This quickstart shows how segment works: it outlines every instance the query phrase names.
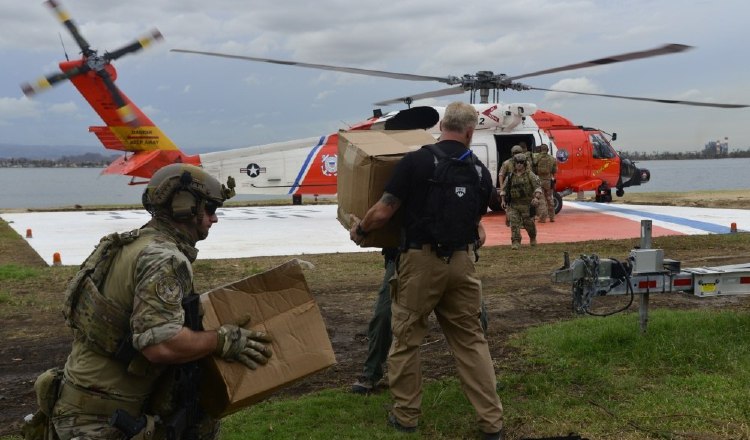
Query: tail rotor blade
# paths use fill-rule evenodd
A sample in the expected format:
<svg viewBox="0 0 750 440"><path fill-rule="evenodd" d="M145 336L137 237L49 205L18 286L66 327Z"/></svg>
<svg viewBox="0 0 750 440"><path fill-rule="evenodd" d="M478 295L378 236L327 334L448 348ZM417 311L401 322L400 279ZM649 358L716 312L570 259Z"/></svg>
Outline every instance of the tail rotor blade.
<svg viewBox="0 0 750 440"><path fill-rule="evenodd" d="M43 77L32 83L25 83L21 85L22 90L25 95L30 97L51 87L62 81L66 80L72 77L90 70L86 65L75 67L65 72L55 73Z"/></svg>
<svg viewBox="0 0 750 440"><path fill-rule="evenodd" d="M48 0L44 3L53 10L59 20L69 31L80 48L84 56L88 56L91 52L90 46L86 40L82 37L75 24L68 14L56 0Z"/></svg>
<svg viewBox="0 0 750 440"><path fill-rule="evenodd" d="M155 42L163 40L163 36L157 29L153 29L148 34L125 46L114 51L105 53L103 57L107 60L115 60L127 54L136 52L149 46Z"/></svg>
<svg viewBox="0 0 750 440"><path fill-rule="evenodd" d="M128 125L137 125L137 117L130 105L125 100L115 85L114 82L108 72L104 69L97 71L98 76L102 79L112 98L117 108L116 111L121 120Z"/></svg>

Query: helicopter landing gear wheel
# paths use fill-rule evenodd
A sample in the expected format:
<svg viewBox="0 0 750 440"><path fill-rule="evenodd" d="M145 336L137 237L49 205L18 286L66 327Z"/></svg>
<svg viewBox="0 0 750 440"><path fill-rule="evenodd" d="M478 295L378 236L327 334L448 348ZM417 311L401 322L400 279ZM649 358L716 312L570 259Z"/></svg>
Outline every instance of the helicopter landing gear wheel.
<svg viewBox="0 0 750 440"><path fill-rule="evenodd" d="M608 186L603 184L597 189L595 199L596 202L604 203L608 203L612 201L612 197L611 190Z"/></svg>
<svg viewBox="0 0 750 440"><path fill-rule="evenodd" d="M559 214L563 206L563 201L562 197L557 191L553 192L553 198L554 210L555 214Z"/></svg>
<svg viewBox="0 0 750 440"><path fill-rule="evenodd" d="M617 196L619 197L623 197L625 193L623 188L617 188L616 193Z"/></svg>

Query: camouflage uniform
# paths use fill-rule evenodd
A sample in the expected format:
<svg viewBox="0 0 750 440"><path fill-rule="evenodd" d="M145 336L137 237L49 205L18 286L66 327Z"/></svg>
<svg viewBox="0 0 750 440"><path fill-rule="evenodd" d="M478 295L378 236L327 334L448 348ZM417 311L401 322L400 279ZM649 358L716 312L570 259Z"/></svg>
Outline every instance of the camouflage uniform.
<svg viewBox="0 0 750 440"><path fill-rule="evenodd" d="M540 180L534 173L529 170L527 164L525 170L520 173L513 172L510 177L507 189L510 193L510 203L507 209L507 215L510 221L512 246L515 250L520 246L521 240L521 227L527 230L532 245L536 245L536 230L534 219L530 214L530 204L534 196L535 192L540 191Z"/></svg>
<svg viewBox="0 0 750 440"><path fill-rule="evenodd" d="M537 153L535 171L541 182L541 186L545 203L544 210L539 210L540 221L544 222L546 217L549 217L550 221L554 222L555 215L553 194L555 189L552 185L552 180L557 170L557 164L556 160L553 156L549 155L546 148L542 147L541 153Z"/></svg>
<svg viewBox="0 0 750 440"><path fill-rule="evenodd" d="M167 222L156 217L139 230L138 238L123 247L113 260L100 291L116 307L129 312L129 326L132 331L132 346L140 352L144 347L166 341L176 335L184 326L184 313L181 303L183 295L194 295L192 264L197 255L195 243L179 230ZM151 407L157 403L149 400L170 369L167 365L151 364L139 352L133 362L127 364L95 349L79 330L74 330L73 347L65 366L64 381L51 418L60 440L82 437L86 438L123 439L123 433L109 425L108 421L115 409L123 409L136 418L141 414L153 414L160 410ZM215 438L218 434L218 422L207 420L201 424L202 438ZM154 438L164 438L165 434L157 428ZM90 317L93 325L99 317Z"/></svg>
<svg viewBox="0 0 750 440"><path fill-rule="evenodd" d="M514 167L513 162L513 157L515 154L523 152L523 148L519 145L514 145L511 149L511 157L502 163L499 169L497 183L500 187L504 184L506 176L513 172ZM507 211L505 220L506 226L510 226L510 223ZM499 190L502 192L502 189Z"/></svg>

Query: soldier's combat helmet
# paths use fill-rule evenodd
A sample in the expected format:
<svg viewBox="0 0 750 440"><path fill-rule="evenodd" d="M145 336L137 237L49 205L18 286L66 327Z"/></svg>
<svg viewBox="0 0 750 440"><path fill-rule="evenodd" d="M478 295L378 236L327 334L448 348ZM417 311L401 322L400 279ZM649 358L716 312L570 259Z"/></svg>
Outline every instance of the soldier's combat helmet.
<svg viewBox="0 0 750 440"><path fill-rule="evenodd" d="M523 153L518 153L513 156L514 161L517 163L521 163L526 164L527 160L527 158L525 154Z"/></svg>
<svg viewBox="0 0 750 440"><path fill-rule="evenodd" d="M163 213L176 220L183 221L202 216L204 208L211 215L227 199L233 196L235 184L233 179L230 175L226 186L199 167L188 164L179 163L168 165L160 169L152 176L142 196L142 203L145 209L153 215L157 213Z"/></svg>
<svg viewBox="0 0 750 440"><path fill-rule="evenodd" d="M520 145L514 145L511 149L511 155L514 156L519 153L523 153L524 150L523 149Z"/></svg>

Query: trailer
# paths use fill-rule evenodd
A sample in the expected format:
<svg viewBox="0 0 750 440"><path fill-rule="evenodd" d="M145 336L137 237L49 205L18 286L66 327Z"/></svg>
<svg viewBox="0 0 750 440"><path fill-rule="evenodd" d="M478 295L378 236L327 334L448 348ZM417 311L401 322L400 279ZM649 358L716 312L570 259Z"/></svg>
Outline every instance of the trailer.
<svg viewBox="0 0 750 440"><path fill-rule="evenodd" d="M600 258L597 254L583 255L571 262L568 253L565 251L563 266L551 274L552 282L572 284L573 309L576 313L603 316L614 314L629 308L636 294L641 297L641 330L645 332L647 320L648 298L651 293L677 293L690 294L700 297L712 297L734 295L750 295L750 263L708 267L682 268L679 261L664 258L663 249L650 249L650 239L651 221L642 220L642 240L640 248L633 249L625 260L621 261L611 258ZM591 313L591 303L595 297L607 295L631 295L631 301L623 308L604 314Z"/></svg>

